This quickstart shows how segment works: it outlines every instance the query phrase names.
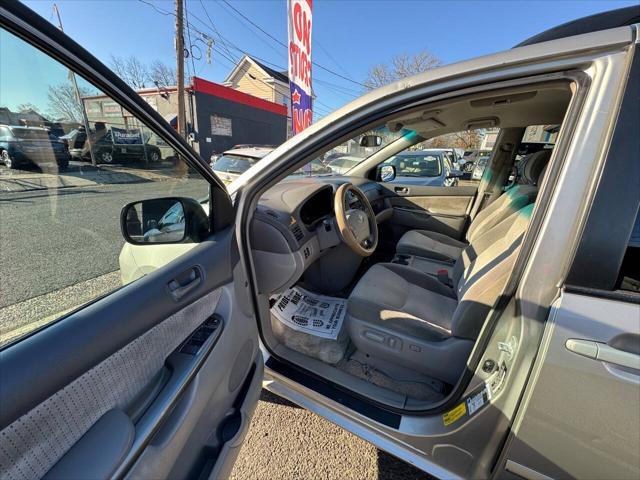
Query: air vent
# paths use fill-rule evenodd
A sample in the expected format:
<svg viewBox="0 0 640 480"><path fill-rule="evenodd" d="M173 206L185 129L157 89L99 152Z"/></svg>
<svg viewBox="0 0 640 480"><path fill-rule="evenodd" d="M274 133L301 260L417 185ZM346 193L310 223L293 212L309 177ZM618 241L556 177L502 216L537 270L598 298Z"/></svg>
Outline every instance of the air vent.
<svg viewBox="0 0 640 480"><path fill-rule="evenodd" d="M304 236L304 235L301 228L299 224L293 224L295 225L291 226L291 230L296 240L301 241Z"/></svg>

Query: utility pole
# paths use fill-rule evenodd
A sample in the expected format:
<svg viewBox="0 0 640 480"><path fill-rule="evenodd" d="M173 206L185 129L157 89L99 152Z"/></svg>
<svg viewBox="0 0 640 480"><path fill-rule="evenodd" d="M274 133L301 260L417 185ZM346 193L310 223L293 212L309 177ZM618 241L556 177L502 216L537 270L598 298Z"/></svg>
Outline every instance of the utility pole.
<svg viewBox="0 0 640 480"><path fill-rule="evenodd" d="M78 101L81 107L83 122L85 128L86 140L89 150L92 166L97 166L97 164L91 144L89 123L85 108L84 100L82 99L74 72L70 68L69 73L69 77L73 85L77 101ZM64 31L59 10L56 4L54 2L53 7L57 17L60 31Z"/></svg>
<svg viewBox="0 0 640 480"><path fill-rule="evenodd" d="M185 92L184 87L184 46L183 23L183 0L176 0L176 39L175 43L176 47L177 71L177 76L178 108L177 125L179 134L184 138L186 138L186 121L184 97Z"/></svg>

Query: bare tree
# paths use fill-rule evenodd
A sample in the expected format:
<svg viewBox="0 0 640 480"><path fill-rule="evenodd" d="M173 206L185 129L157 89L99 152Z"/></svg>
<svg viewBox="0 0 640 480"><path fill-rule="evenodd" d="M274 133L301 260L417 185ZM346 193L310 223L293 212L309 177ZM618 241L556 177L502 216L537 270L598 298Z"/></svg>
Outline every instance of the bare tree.
<svg viewBox="0 0 640 480"><path fill-rule="evenodd" d="M482 142L482 134L480 130L469 130L445 134L432 138L420 143L416 148L461 148L467 150L478 149Z"/></svg>
<svg viewBox="0 0 640 480"><path fill-rule="evenodd" d="M110 65L113 71L124 81L130 86L135 89L141 89L148 86L151 78L149 68L133 55L126 58L111 55Z"/></svg>
<svg viewBox="0 0 640 480"><path fill-rule="evenodd" d="M367 89L371 90L403 78L423 72L441 65L442 63L440 59L426 50L411 56L407 54L402 54L394 56L389 64L379 64L372 67L369 71L367 78L364 83Z"/></svg>
<svg viewBox="0 0 640 480"><path fill-rule="evenodd" d="M456 147L462 148L466 150L473 149L478 149L482 142L482 136L479 130L467 130L453 133L453 146Z"/></svg>
<svg viewBox="0 0 640 480"><path fill-rule="evenodd" d="M56 86L50 86L47 93L48 101L49 114L53 119L80 123L83 120L81 100L77 98L76 91L72 85L64 83ZM92 92L88 89L84 87L79 87L79 92L81 97L89 96Z"/></svg>
<svg viewBox="0 0 640 480"><path fill-rule="evenodd" d="M150 78L154 85L160 87L164 87L175 86L177 83L176 73L175 68L171 67L159 60L154 60L150 65Z"/></svg>
<svg viewBox="0 0 640 480"><path fill-rule="evenodd" d="M24 103L16 106L16 111L20 113L26 112L33 111L37 113L41 113L39 107L32 103Z"/></svg>

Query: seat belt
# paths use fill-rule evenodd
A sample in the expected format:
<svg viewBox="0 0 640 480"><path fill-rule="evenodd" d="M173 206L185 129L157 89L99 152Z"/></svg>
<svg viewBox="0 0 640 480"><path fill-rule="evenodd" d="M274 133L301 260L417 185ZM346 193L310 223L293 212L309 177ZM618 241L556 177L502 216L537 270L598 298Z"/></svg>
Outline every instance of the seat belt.
<svg viewBox="0 0 640 480"><path fill-rule="evenodd" d="M475 217L486 205L491 196L493 195L495 187L497 183L498 176L492 174L495 171L502 171L506 161L512 157L513 150L515 149L515 144L510 142L504 142L499 145L499 147L489 161L482 177L486 174L488 167L493 167L489 171L492 175L482 190L478 190L476 197L469 216L470 222L472 222ZM494 160L496 157L500 161L494 165ZM483 184L481 179L481 181L481 187Z"/></svg>

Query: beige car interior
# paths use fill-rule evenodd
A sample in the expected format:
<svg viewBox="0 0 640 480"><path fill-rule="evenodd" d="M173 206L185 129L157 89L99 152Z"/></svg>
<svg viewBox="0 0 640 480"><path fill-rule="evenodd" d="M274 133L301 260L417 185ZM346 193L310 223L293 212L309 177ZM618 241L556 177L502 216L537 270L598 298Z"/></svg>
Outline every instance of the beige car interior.
<svg viewBox="0 0 640 480"><path fill-rule="evenodd" d="M343 241L329 240L330 223L327 219L305 230L299 254L303 266L284 267L290 246L280 240L280 248L267 247L268 239L285 230L260 223L283 217L275 206L287 202L293 212L287 228L296 234L294 197L302 195L316 196L339 192L341 209L345 204L342 184L320 178L280 182L265 192L253 220L251 242L257 280L262 331L267 348L277 357L375 402L400 409L419 410L444 399L465 370L469 355L481 330L511 274L529 224L540 186L544 182L553 150L547 149L526 155L518 162L515 180L509 178L525 128L531 125L561 125L572 97L571 84L557 81L476 94L440 102L386 121L389 130L412 129L425 139L466 129L498 127L502 130L475 195L467 207L467 224L457 237L427 229L411 229L404 233L388 256L376 256L381 247L376 234L375 243L356 243L369 249L359 255ZM314 338L283 325L270 311L281 292L296 285L318 294L346 299L346 316L337 339ZM393 207L402 203L397 197L373 198L370 192L382 190L371 175L377 165L407 146L402 142L371 155L354 171L362 173L365 164L370 173L342 180L367 193L368 217L393 223ZM447 210L447 195L438 197L438 207ZM286 280L273 280L276 269L286 276Z"/></svg>

